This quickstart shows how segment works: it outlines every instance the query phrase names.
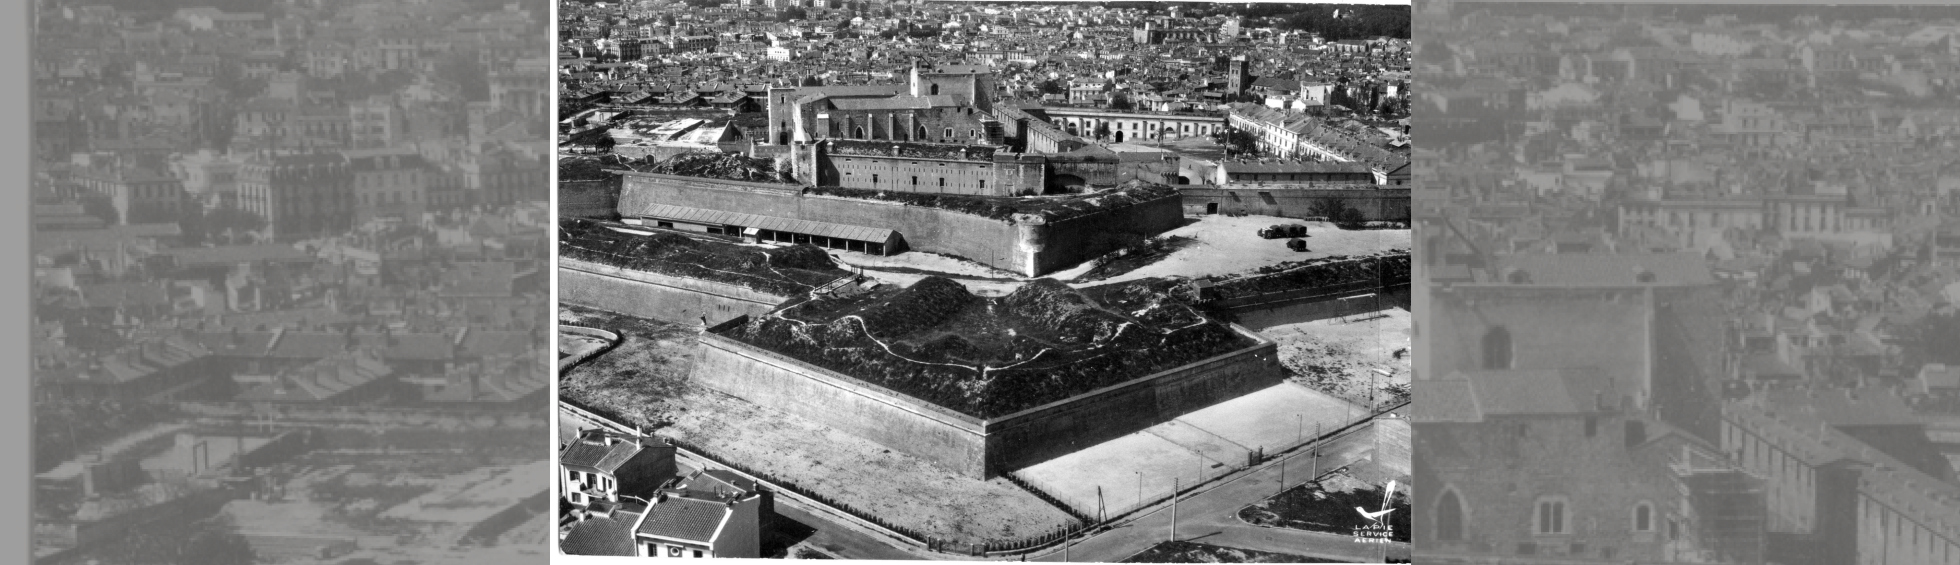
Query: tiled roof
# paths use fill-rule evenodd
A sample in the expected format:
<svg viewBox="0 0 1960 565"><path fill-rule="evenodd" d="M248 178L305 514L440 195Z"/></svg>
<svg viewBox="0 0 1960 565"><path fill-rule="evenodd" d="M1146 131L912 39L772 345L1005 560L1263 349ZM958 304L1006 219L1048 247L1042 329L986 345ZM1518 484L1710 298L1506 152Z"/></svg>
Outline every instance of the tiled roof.
<svg viewBox="0 0 1960 565"><path fill-rule="evenodd" d="M919 96L900 95L882 98L830 98L831 104L841 110L889 110L924 109L956 106L956 101L949 95Z"/></svg>
<svg viewBox="0 0 1960 565"><path fill-rule="evenodd" d="M393 372L386 364L370 355L362 353L349 353L324 359L277 376L274 381L253 387L239 396L240 401L324 401L389 375Z"/></svg>
<svg viewBox="0 0 1960 565"><path fill-rule="evenodd" d="M237 245L213 247L196 247L178 248L166 250L163 254L174 257L179 266L188 267L223 265L264 261L274 261L297 262L311 259L305 252L291 245L279 244L261 244L257 245Z"/></svg>
<svg viewBox="0 0 1960 565"><path fill-rule="evenodd" d="M607 473L614 473L643 449L641 445L633 441L615 438L609 446L602 431L581 438L565 448L560 455L560 463L564 466L595 470Z"/></svg>
<svg viewBox="0 0 1960 565"><path fill-rule="evenodd" d="M566 554L600 556L636 556L634 527L644 513L643 510L621 508L608 517L593 517L580 521L560 542L560 547Z"/></svg>
<svg viewBox="0 0 1960 565"><path fill-rule="evenodd" d="M1846 389L1812 393L1798 390L1782 389L1761 393L1765 403L1778 407L1782 411L1818 419L1837 427L1890 426L1911 426L1923 423L1905 403L1903 399L1887 389L1868 388L1864 389Z"/></svg>
<svg viewBox="0 0 1960 565"><path fill-rule="evenodd" d="M698 471L681 482L677 488L714 493L728 493L749 494L757 491L757 486L754 481L744 478L730 471L719 469Z"/></svg>
<svg viewBox="0 0 1960 565"><path fill-rule="evenodd" d="M1367 164L1354 162L1310 161L1306 162L1272 163L1244 163L1228 162L1221 165L1228 173L1370 173L1371 169Z"/></svg>
<svg viewBox="0 0 1960 565"><path fill-rule="evenodd" d="M1637 285L1636 273L1642 270L1654 274L1654 285L1701 285L1714 283L1707 260L1697 253L1636 253L1632 254L1537 254L1500 256L1497 261L1502 265L1523 270L1529 275L1532 285Z"/></svg>
<svg viewBox="0 0 1960 565"><path fill-rule="evenodd" d="M733 514L728 504L717 501L702 500L668 494L648 508L648 515L638 530L639 534L668 539L705 544L711 543L723 524Z"/></svg>

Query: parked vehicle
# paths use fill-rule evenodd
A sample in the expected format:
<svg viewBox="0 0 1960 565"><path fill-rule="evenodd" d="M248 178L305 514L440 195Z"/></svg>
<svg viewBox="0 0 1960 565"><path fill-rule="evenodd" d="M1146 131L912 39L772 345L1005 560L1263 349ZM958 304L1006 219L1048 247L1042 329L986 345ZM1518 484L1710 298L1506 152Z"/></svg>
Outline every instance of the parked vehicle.
<svg viewBox="0 0 1960 565"><path fill-rule="evenodd" d="M1287 241L1287 246L1292 250L1298 252L1304 252L1309 250L1304 239L1295 238Z"/></svg>
<svg viewBox="0 0 1960 565"><path fill-rule="evenodd" d="M1263 238L1268 239L1277 239L1295 237L1308 237L1307 226L1303 224L1278 224L1259 230L1258 235Z"/></svg>

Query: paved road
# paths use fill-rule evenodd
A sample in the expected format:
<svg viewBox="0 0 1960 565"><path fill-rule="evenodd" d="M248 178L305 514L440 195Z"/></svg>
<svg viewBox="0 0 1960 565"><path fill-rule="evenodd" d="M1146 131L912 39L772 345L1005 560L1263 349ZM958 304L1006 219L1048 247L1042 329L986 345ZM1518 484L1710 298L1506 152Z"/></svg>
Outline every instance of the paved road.
<svg viewBox="0 0 1960 565"><path fill-rule="evenodd" d="M1238 510L1281 491L1279 465L1271 464L1178 501L1176 539L1232 547L1346 561L1375 562L1381 560L1382 545L1357 542L1350 536L1252 526L1236 518ZM1170 538L1171 512L1168 506L1119 524L1108 531L1074 543L1065 553L1068 561L1117 562ZM1321 472L1367 459L1372 454L1373 423L1331 441L1322 450L1320 468ZM1297 485L1306 476L1309 458L1302 451L1287 461L1286 485ZM1063 561L1065 552L1059 550L1028 559L1032 561ZM1409 544L1391 544L1390 557L1408 557Z"/></svg>
<svg viewBox="0 0 1960 565"><path fill-rule="evenodd" d="M1275 462L1180 499L1177 505L1177 539L1238 548L1344 561L1375 562L1381 559L1382 546L1355 542L1351 536L1253 526L1237 519L1237 510L1280 492L1281 465ZM962 557L900 547L886 539L816 511L805 510L793 501L778 497L777 513L815 529L807 541L841 558L877 560L948 560ZM1152 511L1117 524L1102 533L1072 543L1066 551L1059 549L1026 558L1032 561L1118 562L1169 538L1171 521L1170 505L1164 503ZM1318 471L1323 472L1367 459L1372 455L1374 427L1371 422L1322 446ZM1309 460L1304 450L1287 457L1285 477L1287 486L1299 485L1309 472ZM1392 544L1388 556L1406 558L1410 552L1408 544ZM683 474L691 472L698 463L686 460L679 463Z"/></svg>
<svg viewBox="0 0 1960 565"><path fill-rule="evenodd" d="M893 546L883 540L822 516L785 503L786 499L778 498L776 508L778 514L817 530L805 541L842 559L879 560L919 560L927 557Z"/></svg>

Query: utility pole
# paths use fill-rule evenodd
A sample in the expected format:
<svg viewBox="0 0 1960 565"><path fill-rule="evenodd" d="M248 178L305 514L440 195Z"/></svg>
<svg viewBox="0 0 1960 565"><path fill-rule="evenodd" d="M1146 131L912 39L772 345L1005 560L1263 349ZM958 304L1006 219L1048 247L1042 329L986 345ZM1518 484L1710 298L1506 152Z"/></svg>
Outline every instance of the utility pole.
<svg viewBox="0 0 1960 565"><path fill-rule="evenodd" d="M1175 541L1175 534L1177 518L1177 506L1179 487L1178 479L1174 478L1174 486L1172 496L1172 512L1171 516L1169 541Z"/></svg>
<svg viewBox="0 0 1960 565"><path fill-rule="evenodd" d="M1312 460L1311 471L1308 480L1311 481L1317 480L1318 448L1318 444L1312 449L1310 451L1310 456ZM1317 424L1317 439L1319 436L1319 424Z"/></svg>

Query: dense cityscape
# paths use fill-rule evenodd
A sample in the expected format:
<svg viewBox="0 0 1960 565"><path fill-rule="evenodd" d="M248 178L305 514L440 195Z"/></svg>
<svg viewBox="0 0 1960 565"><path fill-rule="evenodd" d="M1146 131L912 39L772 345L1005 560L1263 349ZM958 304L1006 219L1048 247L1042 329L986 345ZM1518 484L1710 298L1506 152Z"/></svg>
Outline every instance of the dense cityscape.
<svg viewBox="0 0 1960 565"><path fill-rule="evenodd" d="M32 78L35 135L33 182L33 534L35 563L487 563L543 560L550 513L546 469L550 367L541 357L549 342L549 4L474 1L376 2L71 2L37 1Z"/></svg>
<svg viewBox="0 0 1960 565"><path fill-rule="evenodd" d="M558 24L558 548L567 554L660 557L1356 562L1409 560L1410 426L1396 413L1410 402L1410 47L1408 6L1149 3L774 2L560 2Z"/></svg>
<svg viewBox="0 0 1960 565"><path fill-rule="evenodd" d="M1417 7L1416 73L1424 78L1414 106L1425 122L1417 195L1419 347L1415 503L1418 559L1425 563L1955 563L1960 536L1954 527L1956 435L1954 303L1960 296L1952 153L1960 116L1951 111L1960 13L1945 7L1850 8L1429 3Z"/></svg>

